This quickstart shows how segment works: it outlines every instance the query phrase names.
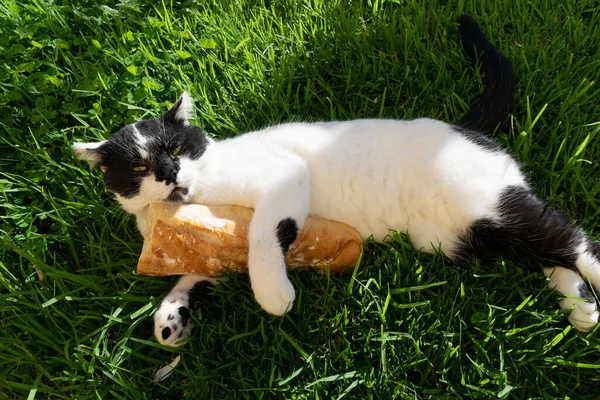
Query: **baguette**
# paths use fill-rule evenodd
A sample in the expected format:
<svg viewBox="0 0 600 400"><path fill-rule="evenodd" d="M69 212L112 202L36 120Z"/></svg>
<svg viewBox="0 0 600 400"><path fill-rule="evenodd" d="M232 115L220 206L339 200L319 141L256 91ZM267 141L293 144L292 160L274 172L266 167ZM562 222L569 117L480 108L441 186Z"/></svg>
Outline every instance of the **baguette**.
<svg viewBox="0 0 600 400"><path fill-rule="evenodd" d="M142 252L138 262L137 273L144 275L159 276L189 274L200 274L208 276L217 276L228 270L247 273L248 248L248 232L253 213L253 209L237 206L174 205L157 203L149 205ZM356 230L342 223L324 219L308 217L294 244L289 247L286 259L289 268L315 268L323 270L327 268L332 272L342 273L355 266L362 251L362 239Z"/></svg>

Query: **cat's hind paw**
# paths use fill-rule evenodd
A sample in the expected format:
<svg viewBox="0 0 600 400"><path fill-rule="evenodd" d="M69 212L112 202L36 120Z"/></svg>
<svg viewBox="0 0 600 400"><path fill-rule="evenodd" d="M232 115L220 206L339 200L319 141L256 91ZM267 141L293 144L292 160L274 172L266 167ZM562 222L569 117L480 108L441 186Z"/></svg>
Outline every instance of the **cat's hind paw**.
<svg viewBox="0 0 600 400"><path fill-rule="evenodd" d="M568 318L573 327L579 331L583 332L587 332L594 328L597 324L600 316L595 303L588 303L583 301L579 301L575 303L575 304L571 313Z"/></svg>

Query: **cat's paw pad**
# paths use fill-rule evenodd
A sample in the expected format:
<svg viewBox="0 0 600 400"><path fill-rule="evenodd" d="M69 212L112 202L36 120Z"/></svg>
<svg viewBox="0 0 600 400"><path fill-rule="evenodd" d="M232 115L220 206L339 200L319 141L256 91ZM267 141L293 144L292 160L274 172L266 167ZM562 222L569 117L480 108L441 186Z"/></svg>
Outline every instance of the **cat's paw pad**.
<svg viewBox="0 0 600 400"><path fill-rule="evenodd" d="M596 304L592 303L587 303L582 301L578 301L573 308L571 313L568 318L573 327L579 331L583 332L587 332L594 328L598 322L600 315L597 309Z"/></svg>
<svg viewBox="0 0 600 400"><path fill-rule="evenodd" d="M154 329L156 338L159 343L170 346L182 346L181 340L187 338L191 331L191 326L189 322L191 315L190 311L188 307L187 294L183 293L179 296L171 294L167 296L154 316Z"/></svg>
<svg viewBox="0 0 600 400"><path fill-rule="evenodd" d="M284 275L278 279L268 280L270 279L263 279L256 283L254 279L252 285L255 297L257 301L266 312L274 315L281 316L292 309L295 298L295 291L293 286L287 277Z"/></svg>

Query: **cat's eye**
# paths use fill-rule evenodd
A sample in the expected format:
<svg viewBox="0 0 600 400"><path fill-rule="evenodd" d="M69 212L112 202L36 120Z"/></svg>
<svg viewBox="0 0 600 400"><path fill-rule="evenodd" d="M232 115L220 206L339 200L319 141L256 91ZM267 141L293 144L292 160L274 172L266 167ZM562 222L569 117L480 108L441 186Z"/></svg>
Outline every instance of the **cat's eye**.
<svg viewBox="0 0 600 400"><path fill-rule="evenodd" d="M178 146L174 148L171 152L172 155L175 156L179 154L180 154L181 150L182 150L182 146L180 145L178 145Z"/></svg>
<svg viewBox="0 0 600 400"><path fill-rule="evenodd" d="M137 166L132 169L133 171L138 172L143 172L147 170L147 167L142 165L138 166Z"/></svg>

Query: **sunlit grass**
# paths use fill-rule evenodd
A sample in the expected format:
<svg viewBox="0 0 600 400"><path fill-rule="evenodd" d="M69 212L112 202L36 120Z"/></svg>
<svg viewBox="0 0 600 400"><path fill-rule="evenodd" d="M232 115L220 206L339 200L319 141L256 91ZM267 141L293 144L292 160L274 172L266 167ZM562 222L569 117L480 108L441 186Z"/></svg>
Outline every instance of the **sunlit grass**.
<svg viewBox="0 0 600 400"><path fill-rule="evenodd" d="M480 91L480 79L459 47L456 19L462 13L472 14L492 41L513 61L517 82L515 106L508 122L495 137L518 156L537 191L599 240L600 236L600 89L596 83L600 66L600 12L595 1L564 2L490 1L469 2L365 1L135 1L81 2L0 0L0 238L0 398L322 398L596 398L600 392L600 346L597 333L579 334L571 329L541 274L519 262L499 262L489 265L456 266L440 255L419 254L398 234L385 243L370 243L353 277L294 272L290 276L297 290L297 304L285 318L268 317L253 300L247 276L234 276L215 291L214 303L195 317L193 337L183 350L166 350L152 338L152 312L174 280L137 276L134 270L142 242L133 222L103 188L99 174L74 158L69 145L76 140L99 140L126 123L161 113L186 89L196 99L196 123L216 138L228 137L281 121L346 119L364 117L458 119ZM153 373L181 353L182 361L168 381L153 383Z"/></svg>

